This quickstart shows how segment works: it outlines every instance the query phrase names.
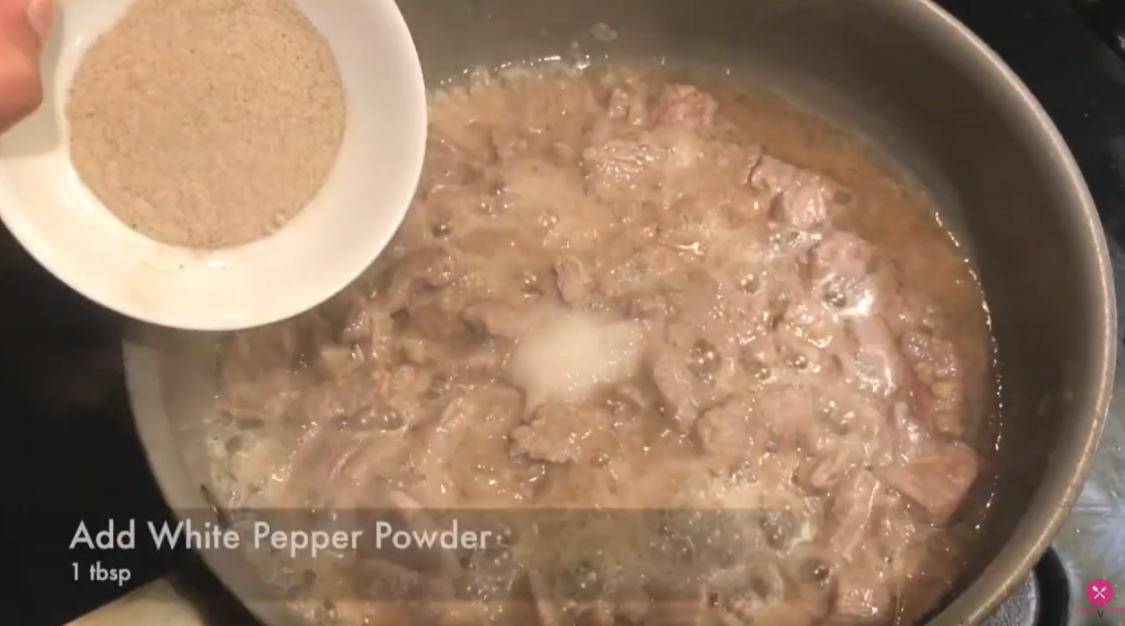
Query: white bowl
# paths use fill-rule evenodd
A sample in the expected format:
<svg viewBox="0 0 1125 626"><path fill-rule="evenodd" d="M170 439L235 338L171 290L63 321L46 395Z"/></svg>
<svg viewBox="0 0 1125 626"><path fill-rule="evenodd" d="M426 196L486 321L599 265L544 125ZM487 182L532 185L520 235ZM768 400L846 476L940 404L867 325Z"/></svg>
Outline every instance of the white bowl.
<svg viewBox="0 0 1125 626"><path fill-rule="evenodd" d="M118 20L134 0L72 0L65 2L44 62L47 99L42 109L0 138L0 218L31 255L55 276L95 302L137 320L173 328L212 331L237 329L267 324L296 315L330 298L359 276L381 252L403 220L419 180L426 141L426 97L420 63L410 33L393 0L295 0L299 7L330 43L346 89L348 118L341 151L323 189L303 211L272 235L243 246L215 251L190 250L158 243L130 229L105 208L82 183L69 160L65 105L69 86L81 58L96 38Z"/></svg>

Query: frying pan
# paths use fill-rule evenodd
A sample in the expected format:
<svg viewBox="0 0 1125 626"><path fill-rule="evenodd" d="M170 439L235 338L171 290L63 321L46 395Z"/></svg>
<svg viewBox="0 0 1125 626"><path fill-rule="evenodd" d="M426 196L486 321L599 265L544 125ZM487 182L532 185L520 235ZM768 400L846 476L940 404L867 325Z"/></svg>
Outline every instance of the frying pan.
<svg viewBox="0 0 1125 626"><path fill-rule="evenodd" d="M1051 540L1078 493L1099 438L1110 393L1115 354L1115 302L1105 238L1083 179L1053 123L1013 73L963 26L927 0L400 0L431 86L472 66L565 56L576 41L587 53L631 60L667 60L770 77L774 85L855 125L924 184L972 257L988 299L997 346L1002 408L994 473L994 495L978 549L955 594L930 619L937 626L979 624L1031 569ZM214 398L214 336L138 328L125 344L127 378L137 427L158 481L171 508L196 523L220 521L200 488L205 473L198 419ZM203 556L218 576L266 625L289 624L292 616L268 597L236 552L207 551ZM607 44L587 36L596 23L607 23L619 36Z"/></svg>

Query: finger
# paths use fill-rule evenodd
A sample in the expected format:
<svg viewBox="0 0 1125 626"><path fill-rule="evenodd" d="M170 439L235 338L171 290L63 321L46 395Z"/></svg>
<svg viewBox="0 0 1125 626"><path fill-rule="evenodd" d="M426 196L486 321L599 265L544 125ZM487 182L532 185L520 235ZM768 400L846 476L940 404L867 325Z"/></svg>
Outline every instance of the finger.
<svg viewBox="0 0 1125 626"><path fill-rule="evenodd" d="M13 45L0 38L0 133L7 131L10 127L30 114L39 107L43 99L43 89L38 69L38 61L36 57L30 57Z"/></svg>
<svg viewBox="0 0 1125 626"><path fill-rule="evenodd" d="M54 0L0 0L0 132L4 131L32 112L41 104L43 97L43 88L39 71L39 56L54 19Z"/></svg>
<svg viewBox="0 0 1125 626"><path fill-rule="evenodd" d="M29 57L38 58L54 21L55 5L53 0L2 0L0 4L0 41L4 41Z"/></svg>

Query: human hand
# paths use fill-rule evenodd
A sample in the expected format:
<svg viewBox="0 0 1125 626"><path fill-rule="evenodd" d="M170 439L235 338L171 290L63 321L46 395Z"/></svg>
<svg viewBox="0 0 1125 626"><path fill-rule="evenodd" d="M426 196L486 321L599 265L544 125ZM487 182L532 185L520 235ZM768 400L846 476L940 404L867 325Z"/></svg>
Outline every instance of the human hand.
<svg viewBox="0 0 1125 626"><path fill-rule="evenodd" d="M55 9L54 0L0 0L0 133L4 132L38 108L43 98L43 87L39 69L41 52L53 22Z"/></svg>

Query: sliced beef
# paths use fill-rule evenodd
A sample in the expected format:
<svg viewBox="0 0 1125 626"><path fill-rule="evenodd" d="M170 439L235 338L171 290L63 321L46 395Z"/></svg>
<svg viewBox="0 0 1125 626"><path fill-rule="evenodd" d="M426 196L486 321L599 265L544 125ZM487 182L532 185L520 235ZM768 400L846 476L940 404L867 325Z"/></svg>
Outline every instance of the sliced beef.
<svg viewBox="0 0 1125 626"><path fill-rule="evenodd" d="M608 395L608 404L614 412L629 411L644 411L652 407L654 403L651 392L634 383L622 383L614 386Z"/></svg>
<svg viewBox="0 0 1125 626"><path fill-rule="evenodd" d="M563 301L572 306L577 307L585 306L593 282L580 259L573 256L564 256L556 262L554 267L557 288Z"/></svg>
<svg viewBox="0 0 1125 626"><path fill-rule="evenodd" d="M650 352L650 373L661 398L664 413L671 418L682 432L688 433L701 413L724 402L740 389L738 363L731 347L737 334L721 316L721 311L712 310L713 318L706 323L694 327L680 323L670 323L665 328L664 341L654 342ZM680 301L673 305L679 311L684 311L688 305L686 301ZM689 302L692 298L690 292L684 295Z"/></svg>
<svg viewBox="0 0 1125 626"><path fill-rule="evenodd" d="M653 193L663 177L660 167L667 156L667 148L652 144L646 133L638 132L635 138L614 138L585 149L582 154L583 168L588 181L587 193L605 200L627 200L638 195L645 197Z"/></svg>
<svg viewBox="0 0 1125 626"><path fill-rule="evenodd" d="M865 278L868 274L873 252L871 245L856 235L845 231L834 231L827 234L810 254L809 261L810 276L815 280L823 280L838 277L851 281L855 281Z"/></svg>
<svg viewBox="0 0 1125 626"><path fill-rule="evenodd" d="M768 155L763 155L751 174L749 182L757 188L769 191L774 197L774 215L777 220L802 230L814 228L828 219L835 185L819 174L795 166Z"/></svg>
<svg viewBox="0 0 1125 626"><path fill-rule="evenodd" d="M562 616L552 597L550 589L542 574L534 569L528 572L528 581L539 622L539 626L562 626Z"/></svg>
<svg viewBox="0 0 1125 626"><path fill-rule="evenodd" d="M330 423L313 426L295 449L293 468L286 488L294 506L309 509L335 509L342 512L383 505L378 498L383 495L378 488L372 488L379 483L378 474L382 465L395 454L393 450L379 444L378 439L362 436L347 436L339 424Z"/></svg>
<svg viewBox="0 0 1125 626"><path fill-rule="evenodd" d="M357 371L308 388L297 403L291 406L293 417L305 421L319 422L334 418L345 418L356 414L362 410L386 401L379 384L380 371Z"/></svg>
<svg viewBox="0 0 1125 626"><path fill-rule="evenodd" d="M807 542L801 542L793 546L784 557L784 569L788 577L796 586L797 595L804 600L809 611L814 617L823 618L830 612L836 592L836 584L841 566L839 556L822 546Z"/></svg>
<svg viewBox="0 0 1125 626"><path fill-rule="evenodd" d="M491 342L471 349L457 365L457 370L470 379L489 378L494 378L500 375L507 351Z"/></svg>
<svg viewBox="0 0 1125 626"><path fill-rule="evenodd" d="M442 287L454 281L459 276L459 267L457 259L452 251L442 248L433 247L416 250L408 254L394 266L385 295L385 301L388 313L393 314L405 308L419 287Z"/></svg>
<svg viewBox="0 0 1125 626"><path fill-rule="evenodd" d="M932 433L918 420L914 417L908 404L904 402L897 402L892 406L890 418L885 430L889 432L893 450L893 455L889 462L881 464L900 463L905 464L916 458L927 456L933 453L935 443Z"/></svg>
<svg viewBox="0 0 1125 626"><path fill-rule="evenodd" d="M890 591L877 572L848 570L841 573L838 577L836 599L833 610L832 621L842 625L864 626L884 623L891 619L894 607Z"/></svg>
<svg viewBox="0 0 1125 626"><path fill-rule="evenodd" d="M740 192L760 155L760 148L704 139L689 126L675 124L648 130L632 130L586 148L582 155L582 166L587 178L587 192L600 200L614 203L641 204L648 203L662 210L672 210L674 204L684 198L707 199L700 203L681 204L676 214L684 213L683 208L693 206L704 208L728 202Z"/></svg>
<svg viewBox="0 0 1125 626"><path fill-rule="evenodd" d="M659 294L641 292L623 298L625 311L631 317L655 323L663 323L672 312L672 307L667 298Z"/></svg>
<svg viewBox="0 0 1125 626"><path fill-rule="evenodd" d="M962 437L965 433L965 423L963 414L964 404L963 388L958 380L942 380L928 386L919 379L915 378L910 385L910 407L914 414L934 432L951 437Z"/></svg>
<svg viewBox="0 0 1125 626"><path fill-rule="evenodd" d="M537 143L543 141L542 135L538 135L526 129L515 128L504 126L490 129L490 136L493 147L498 157L501 162L511 161L532 152L537 147Z"/></svg>
<svg viewBox="0 0 1125 626"><path fill-rule="evenodd" d="M827 543L833 551L847 559L860 548L866 537L873 511L876 506L880 483L874 474L866 470L855 472L849 481L836 489L828 511Z"/></svg>
<svg viewBox="0 0 1125 626"><path fill-rule="evenodd" d="M250 418L268 421L275 421L287 415L290 407L303 393L305 382L296 374L286 369L265 373L251 380L242 379L232 376L221 383L221 390L217 400L217 409L236 418Z"/></svg>
<svg viewBox="0 0 1125 626"><path fill-rule="evenodd" d="M363 558L385 560L424 574L451 582L462 574L462 568L453 552L438 545L427 546L413 545L403 548L376 541L376 530L372 528L358 541L357 550ZM422 534L433 534L445 530L423 506L409 494L395 489L388 489L372 497L371 519L363 520L373 525L382 522L388 522L396 529Z"/></svg>
<svg viewBox="0 0 1125 626"><path fill-rule="evenodd" d="M853 359L856 348L845 319L816 299L801 299L796 301L783 301L777 304L785 307L781 312L771 314L771 324L786 335L778 335L780 346L795 345L791 338L795 337L819 349L827 350L847 362Z"/></svg>
<svg viewBox="0 0 1125 626"><path fill-rule="evenodd" d="M718 103L709 95L690 85L673 84L665 87L659 97L654 110L655 118L659 123L697 125L707 125L712 123L718 108Z"/></svg>
<svg viewBox="0 0 1125 626"><path fill-rule="evenodd" d="M513 455L526 455L530 458L555 463L564 463L580 459L585 451L587 441L608 426L610 421L606 416L589 408L558 403L546 403L538 407L530 423L516 428L511 434Z"/></svg>
<svg viewBox="0 0 1125 626"><path fill-rule="evenodd" d="M451 508L460 503L460 490L456 487L459 482L450 467L450 461L468 436L474 420L480 414L481 408L471 396L459 395L452 398L445 406L436 420L415 426L408 432L414 445L409 447L404 467L412 478L411 493L430 508Z"/></svg>
<svg viewBox="0 0 1125 626"><path fill-rule="evenodd" d="M754 419L764 426L770 438L770 444L774 451L814 450L821 435L822 425L814 398L799 388L780 386L768 386L755 396Z"/></svg>
<svg viewBox="0 0 1125 626"><path fill-rule="evenodd" d="M851 382L860 389L881 398L891 397L904 383L906 372L903 360L898 348L881 317L874 315L852 318L849 325L854 340L855 352L846 354L837 351L837 356L842 356L845 372Z"/></svg>
<svg viewBox="0 0 1125 626"><path fill-rule="evenodd" d="M921 507L928 519L935 524L945 524L961 504L975 480L979 470L978 454L966 445L958 441L936 444L931 454L914 459L908 463L900 462L876 469L875 474L890 487L900 492Z"/></svg>
<svg viewBox="0 0 1125 626"><path fill-rule="evenodd" d="M942 380L956 380L960 373L960 369L954 346L949 342L928 334L915 332L905 334L902 338L902 351L906 358L913 367L918 378L923 382L930 385Z"/></svg>
<svg viewBox="0 0 1125 626"><path fill-rule="evenodd" d="M632 127L648 126L650 116L646 104L644 94L633 90L620 87L616 87L611 90L606 109L610 119L621 122Z"/></svg>
<svg viewBox="0 0 1125 626"><path fill-rule="evenodd" d="M902 339L902 350L916 377L916 383L911 387L913 409L917 417L937 432L956 437L964 434L964 391L958 359L952 343L929 334L913 332L904 335Z"/></svg>
<svg viewBox="0 0 1125 626"><path fill-rule="evenodd" d="M909 289L904 283L901 277L889 272L881 280L882 290L876 302L876 306L887 322L894 336L900 337L907 333L923 330L931 331L940 325L940 314L931 300L915 290Z"/></svg>
<svg viewBox="0 0 1125 626"><path fill-rule="evenodd" d="M913 544L923 541L927 535L935 531L931 525L914 514L912 506L907 499L893 490L888 490L880 499L872 517L870 538L863 554L858 558L853 560L853 565L863 568L883 568L889 564L891 570L897 570L899 561Z"/></svg>
<svg viewBox="0 0 1125 626"><path fill-rule="evenodd" d="M416 216L417 223L412 223L407 227L413 230L409 232L419 244L438 244L472 232L488 215L493 209L494 200L493 195L482 190L495 182L480 180L467 184L449 185L433 190L425 200L416 200L417 205L410 209Z"/></svg>
<svg viewBox="0 0 1125 626"><path fill-rule="evenodd" d="M886 291L879 288L878 278L868 271L872 262L873 250L870 244L851 233L835 231L827 233L809 254L808 271L814 286L814 294L829 311L851 317L871 315L878 295Z"/></svg>
<svg viewBox="0 0 1125 626"><path fill-rule="evenodd" d="M856 468L865 462L865 456L864 451L860 445L855 445L848 441L840 441L830 448L803 461L796 477L799 484L806 489L814 493L827 493Z"/></svg>
<svg viewBox="0 0 1125 626"><path fill-rule="evenodd" d="M624 301L625 305L631 308L635 300L643 300L647 306L657 306L668 301L668 296L660 293L662 286L670 283L677 284L686 278L686 268L683 261L674 250L655 244L645 244L627 251L628 253L607 261L598 281L598 291L609 300Z"/></svg>
<svg viewBox="0 0 1125 626"><path fill-rule="evenodd" d="M317 351L315 359L315 366L319 373L327 378L335 378L343 376L361 367L364 361L363 353L350 346L344 346L328 344L323 346Z"/></svg>
<svg viewBox="0 0 1125 626"><path fill-rule="evenodd" d="M754 418L753 405L747 400L739 398L707 411L695 424L695 429L701 448L708 454L733 464L753 459L763 452L768 439L768 432Z"/></svg>
<svg viewBox="0 0 1125 626"><path fill-rule="evenodd" d="M464 322L462 313L465 306L465 299L459 291L449 289L415 295L407 305L407 327L416 331L423 337L434 341L445 342L455 341L468 335L468 329Z"/></svg>
<svg viewBox="0 0 1125 626"><path fill-rule="evenodd" d="M689 432L699 415L700 408L696 390L698 384L683 355L673 350L662 350L653 359L651 371L652 378L663 400L663 407L665 412L683 432Z"/></svg>
<svg viewBox="0 0 1125 626"><path fill-rule="evenodd" d="M524 330L524 320L519 311L506 303L495 301L479 301L468 306L462 312L462 319L477 332L504 339L517 339Z"/></svg>
<svg viewBox="0 0 1125 626"><path fill-rule="evenodd" d="M365 356L377 360L390 358L394 343L394 323L390 315L382 308L361 298L350 301L348 310L339 330L338 338L341 343L357 346Z"/></svg>

